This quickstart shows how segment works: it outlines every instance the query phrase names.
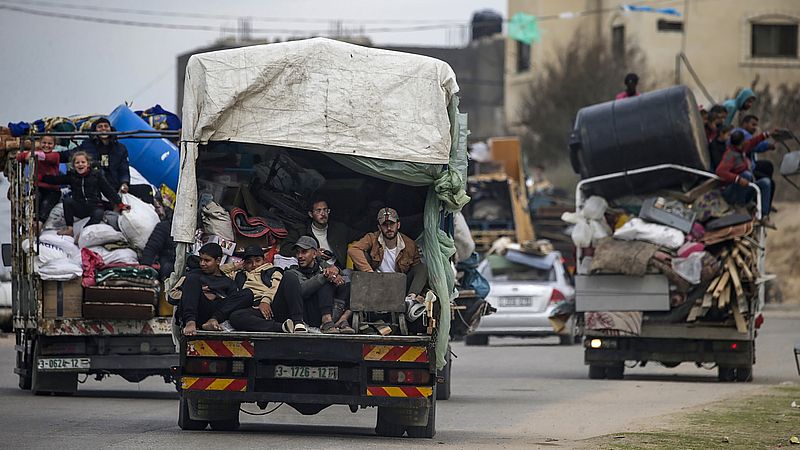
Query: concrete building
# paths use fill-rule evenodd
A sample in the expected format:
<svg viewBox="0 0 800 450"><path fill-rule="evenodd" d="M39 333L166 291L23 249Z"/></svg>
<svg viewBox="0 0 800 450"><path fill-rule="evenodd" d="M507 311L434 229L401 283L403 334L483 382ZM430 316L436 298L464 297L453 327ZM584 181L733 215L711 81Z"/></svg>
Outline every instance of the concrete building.
<svg viewBox="0 0 800 450"><path fill-rule="evenodd" d="M682 17L648 12L624 12L619 6L633 2L622 0L508 0L508 17L521 12L541 17L581 11L603 11L569 18L541 21L539 25L542 35L541 41L530 46L508 39L506 47L506 121L512 129L518 121L520 105L518 101L536 75L536 69L557 56L559 50L566 47L575 34L584 33L588 39L602 39L608 42L616 52L623 52L626 44L635 43L645 52L650 72L648 78L657 82L656 88L679 82L691 87L699 103L706 105L711 103L703 93L699 83L691 75L684 61L676 71L677 56L683 53L702 84L715 102L722 102L738 88L749 86L757 77L761 86L800 82L800 56L798 52L798 25L800 21L800 0L688 0L665 3L653 2L654 8L673 7L682 13ZM652 2L641 2L635 5L647 5Z"/></svg>

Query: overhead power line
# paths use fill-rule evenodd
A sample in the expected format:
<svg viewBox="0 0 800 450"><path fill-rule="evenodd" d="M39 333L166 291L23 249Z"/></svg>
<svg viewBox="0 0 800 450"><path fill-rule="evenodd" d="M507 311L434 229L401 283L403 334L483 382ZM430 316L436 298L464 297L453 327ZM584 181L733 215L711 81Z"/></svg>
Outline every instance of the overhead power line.
<svg viewBox="0 0 800 450"><path fill-rule="evenodd" d="M210 13L203 13L180 11L169 11L145 9L139 9L82 4L63 3L39 0L20 2L3 2L16 4L22 6L37 6L96 12L107 12L162 17L178 17L198 19L221 20L236 20L245 16L256 22L307 23L330 23L332 19L328 18L293 17L281 17L240 14L239 15ZM431 23L439 24L449 22L456 24L463 23L463 20L451 19L389 19L368 18L348 20L348 22L361 24L376 23L414 24Z"/></svg>

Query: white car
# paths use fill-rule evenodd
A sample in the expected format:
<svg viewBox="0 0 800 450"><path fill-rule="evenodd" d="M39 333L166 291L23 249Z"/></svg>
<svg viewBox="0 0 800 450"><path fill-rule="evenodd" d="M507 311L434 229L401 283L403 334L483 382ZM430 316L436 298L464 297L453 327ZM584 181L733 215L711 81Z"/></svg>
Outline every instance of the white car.
<svg viewBox="0 0 800 450"><path fill-rule="evenodd" d="M498 311L482 318L478 326L465 340L466 345L487 345L490 336L507 336L532 337L559 336L561 345L570 345L578 339L574 313L575 293L571 277L563 265L561 256L557 251L541 258L516 251L510 250L504 255L489 255L477 269L490 282L490 293L486 300ZM560 331L556 332L550 318L557 318L556 323L565 324Z"/></svg>

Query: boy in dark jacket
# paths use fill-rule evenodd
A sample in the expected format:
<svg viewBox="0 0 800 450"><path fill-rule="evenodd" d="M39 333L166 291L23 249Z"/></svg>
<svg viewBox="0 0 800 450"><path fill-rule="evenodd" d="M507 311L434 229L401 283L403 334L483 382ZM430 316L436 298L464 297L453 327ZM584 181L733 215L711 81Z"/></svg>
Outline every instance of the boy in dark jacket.
<svg viewBox="0 0 800 450"><path fill-rule="evenodd" d="M101 197L101 193L114 205L116 210L122 210L131 208L122 202L121 198L105 179L100 171L91 169L91 158L85 152L79 151L74 153L71 161L73 168L68 174L64 175L42 177L42 181L50 184L63 185L70 185L72 197L63 200L64 214L66 227L57 233L64 235L73 235L74 217L82 218L91 217L86 226L102 222L105 208Z"/></svg>
<svg viewBox="0 0 800 450"><path fill-rule="evenodd" d="M56 144L55 137L47 135L42 137L40 144L40 150L33 152L37 159L38 183L38 208L39 230L44 222L46 222L52 209L61 199L61 193L60 186L47 183L41 180L46 176L55 176L59 175L59 169L60 157L58 153L53 152ZM24 151L19 153L16 156L17 161L27 161L30 152Z"/></svg>
<svg viewBox="0 0 800 450"><path fill-rule="evenodd" d="M708 145L710 157L711 157L711 172L715 172L717 167L722 160L724 154L727 149L727 142L730 137L733 127L731 124L720 128L715 136Z"/></svg>
<svg viewBox="0 0 800 450"><path fill-rule="evenodd" d="M758 186L761 192L761 206L762 224L768 227L775 228L769 217L772 197L771 184L768 178L754 179L752 163L749 153L760 143L769 137L769 132L764 132L745 142L744 134L739 129L731 133L730 144L723 156L722 160L716 169L716 175L730 185L723 191L723 196L730 205L738 205L745 204L753 200L756 192L748 186L752 181Z"/></svg>

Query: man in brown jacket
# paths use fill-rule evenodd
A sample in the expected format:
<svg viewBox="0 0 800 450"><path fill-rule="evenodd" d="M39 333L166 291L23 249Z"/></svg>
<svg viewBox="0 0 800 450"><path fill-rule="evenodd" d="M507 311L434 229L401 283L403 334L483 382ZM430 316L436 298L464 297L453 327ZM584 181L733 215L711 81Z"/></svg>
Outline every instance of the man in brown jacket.
<svg viewBox="0 0 800 450"><path fill-rule="evenodd" d="M427 282L427 268L421 260L419 252L415 243L411 238L399 232L400 226L400 221L397 211L391 208L384 207L377 214L378 231L367 234L348 249L348 255L351 259L356 270L367 272L396 273L403 273L407 275L406 283L407 287L406 293L420 295Z"/></svg>

